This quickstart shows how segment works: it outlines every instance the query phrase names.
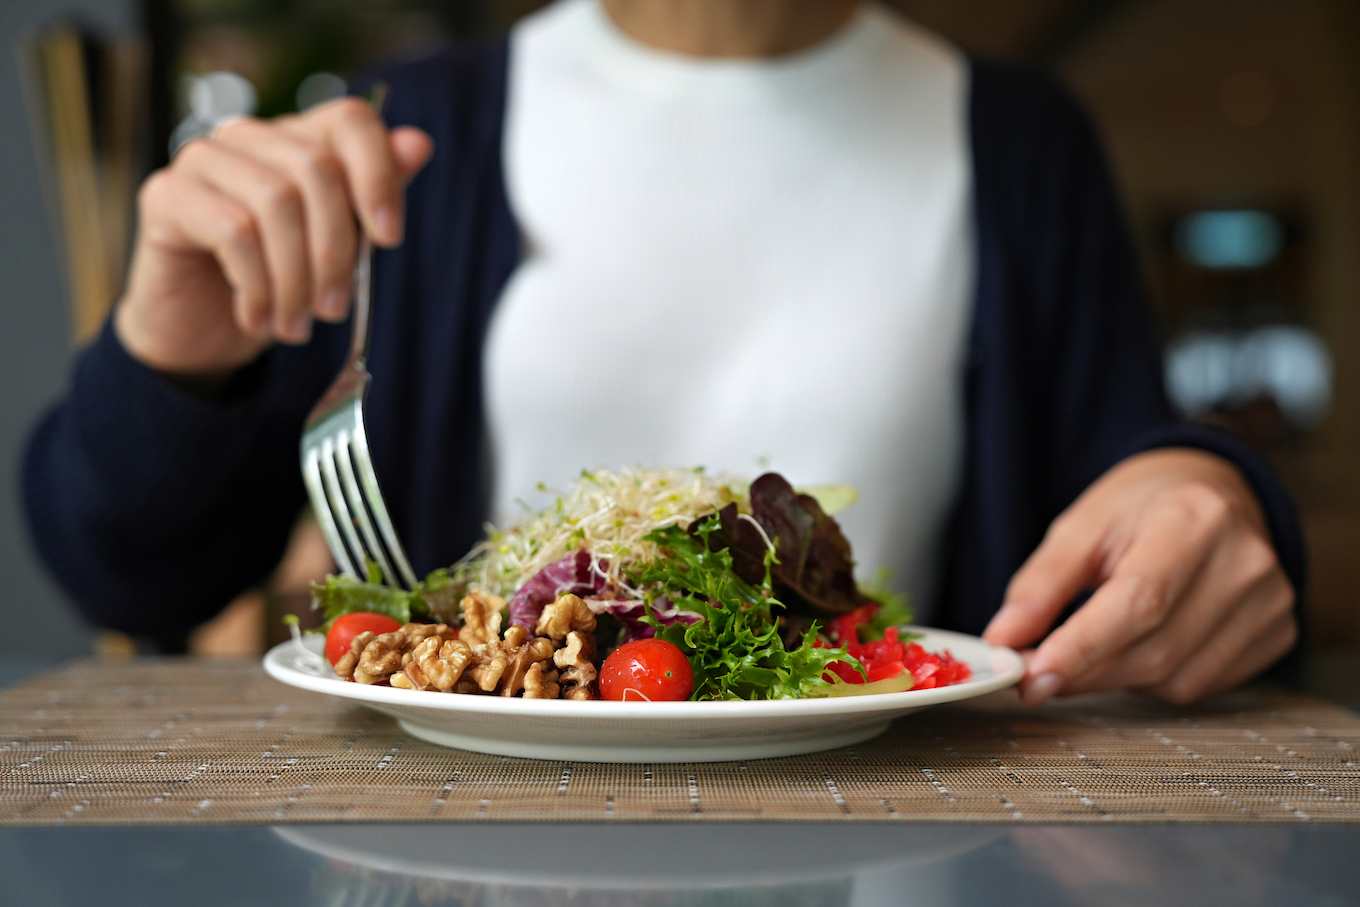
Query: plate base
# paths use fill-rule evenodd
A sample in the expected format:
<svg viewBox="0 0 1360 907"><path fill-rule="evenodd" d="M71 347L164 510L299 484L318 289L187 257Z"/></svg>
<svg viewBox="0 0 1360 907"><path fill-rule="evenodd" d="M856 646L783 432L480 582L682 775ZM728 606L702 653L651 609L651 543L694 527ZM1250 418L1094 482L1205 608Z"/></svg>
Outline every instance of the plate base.
<svg viewBox="0 0 1360 907"><path fill-rule="evenodd" d="M442 746L502 756L576 762L609 763L686 763L734 761L783 757L823 751L861 743L883 733L889 727L890 720L858 725L838 733L791 737L783 736L682 740L660 746L641 743L634 745L614 743L577 745L547 741L521 742L498 737L490 738L452 732L419 725L399 718L398 725L407 733L419 739Z"/></svg>

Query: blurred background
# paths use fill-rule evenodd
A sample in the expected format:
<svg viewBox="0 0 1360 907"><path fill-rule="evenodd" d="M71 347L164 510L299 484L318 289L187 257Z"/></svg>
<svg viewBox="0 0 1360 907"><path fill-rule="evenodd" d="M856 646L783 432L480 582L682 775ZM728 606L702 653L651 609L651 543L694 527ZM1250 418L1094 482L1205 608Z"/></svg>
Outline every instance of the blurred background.
<svg viewBox="0 0 1360 907"><path fill-rule="evenodd" d="M975 53L1049 69L1081 97L1104 135L1140 248L1164 343L1167 391L1185 416L1235 431L1270 457L1297 498L1312 553L1309 641L1323 655L1360 645L1360 206L1360 3L1336 0L894 0L890 4ZM35 416L61 392L73 354L98 328L123 281L136 184L164 162L175 144L234 114L275 115L310 106L345 92L345 75L374 61L423 54L448 41L492 35L542 3L538 0L29 0L0 8L0 42L12 52L0 67L0 267L7 281L0 349L0 546L0 614L11 631L0 637L0 655L19 658L130 654L139 643L85 626L33 558L20 518L15 478L22 439ZM306 611L307 583L329 567L324 542L303 522L287 558L267 588L251 592L188 640L190 651L221 655L255 653L281 634L280 613Z"/></svg>

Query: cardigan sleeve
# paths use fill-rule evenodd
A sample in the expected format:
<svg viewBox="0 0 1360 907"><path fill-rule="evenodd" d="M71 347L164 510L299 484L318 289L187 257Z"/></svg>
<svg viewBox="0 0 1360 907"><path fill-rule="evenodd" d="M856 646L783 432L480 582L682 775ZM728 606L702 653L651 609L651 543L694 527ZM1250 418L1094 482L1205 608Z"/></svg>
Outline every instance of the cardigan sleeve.
<svg viewBox="0 0 1360 907"><path fill-rule="evenodd" d="M187 394L135 360L121 346L110 324L79 358L68 394L41 419L29 440L22 463L22 495L32 539L41 558L84 614L98 625L164 641L181 637L271 570L280 557L304 499L296 448L302 420L334 371L336 327L319 325L309 346L274 349L238 374L219 400L206 400Z"/></svg>
<svg viewBox="0 0 1360 907"><path fill-rule="evenodd" d="M1300 529L1289 497L1264 460L1243 443L1219 431L1177 422L1166 400L1161 379L1161 359L1132 242L1096 133L1079 104L1047 77L1000 64L973 61L969 117L972 144L978 265L975 308L965 379L968 419L965 477L951 532L941 617L943 623L979 633L999 605L1010 577L1037 545L1050 522L1090 484L1122 458L1157 447L1192 446L1227 458L1239 468L1261 502L1280 561L1301 601L1306 576Z"/></svg>
<svg viewBox="0 0 1360 907"><path fill-rule="evenodd" d="M29 438L20 479L30 533L41 558L85 615L98 624L153 638L178 638L274 569L305 499L297 452L303 421L339 369L348 348L350 325L315 324L311 342L301 347L277 346L239 374L223 397L209 401L186 394L130 357L109 327L79 359L68 393L43 418ZM508 44L502 39L487 44L461 45L373 72L393 87L385 113L389 123L419 125L435 138L435 157L407 188L408 239L400 248L376 252L369 368L373 375L366 421L373 458L390 511L414 565L422 572L456 559L479 538L483 519L479 344L492 308L518 258L518 235L501 187L499 150Z"/></svg>

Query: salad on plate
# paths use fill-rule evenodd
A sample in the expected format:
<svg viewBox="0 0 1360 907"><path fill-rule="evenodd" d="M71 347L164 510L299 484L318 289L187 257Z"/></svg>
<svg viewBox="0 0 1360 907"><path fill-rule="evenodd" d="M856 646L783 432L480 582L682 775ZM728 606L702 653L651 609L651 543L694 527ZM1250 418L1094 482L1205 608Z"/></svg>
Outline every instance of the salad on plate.
<svg viewBox="0 0 1360 907"><path fill-rule="evenodd" d="M506 529L489 528L488 537L452 568L433 572L411 592L382 585L375 569L366 582L336 575L313 587L314 605L324 613L325 657L340 680L420 691L545 699L680 700L759 700L849 696L941 687L970 679L970 667L947 652L927 652L903 626L911 617L900 597L856 583L850 546L830 512L854 500L854 491L837 487L799 491L774 472L747 484L698 470L587 471L549 507Z"/></svg>

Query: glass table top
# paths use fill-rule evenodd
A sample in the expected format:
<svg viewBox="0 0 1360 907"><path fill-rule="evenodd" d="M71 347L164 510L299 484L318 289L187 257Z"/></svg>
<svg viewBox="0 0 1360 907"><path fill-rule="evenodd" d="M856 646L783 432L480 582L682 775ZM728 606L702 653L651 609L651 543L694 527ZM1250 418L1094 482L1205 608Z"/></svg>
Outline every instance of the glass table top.
<svg viewBox="0 0 1360 907"><path fill-rule="evenodd" d="M1360 903L1360 826L1263 827L1203 826L950 826L718 825L506 825L339 825L168 829L88 828L0 829L0 902L31 905L316 905L320 907L551 905L687 905L1015 905L1336 905Z"/></svg>

